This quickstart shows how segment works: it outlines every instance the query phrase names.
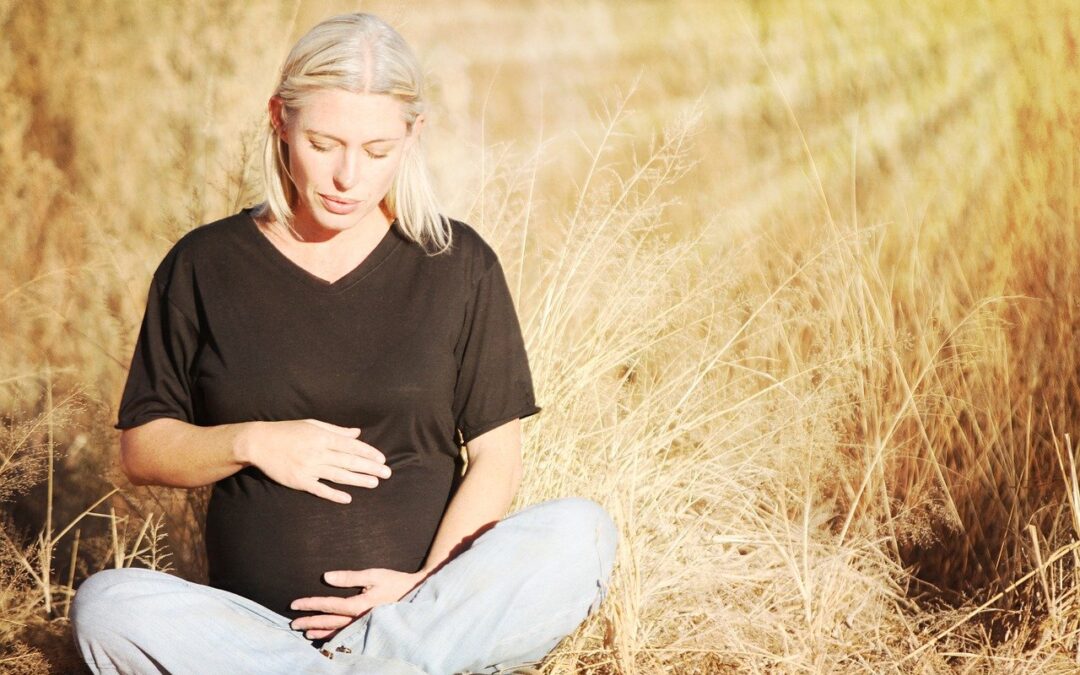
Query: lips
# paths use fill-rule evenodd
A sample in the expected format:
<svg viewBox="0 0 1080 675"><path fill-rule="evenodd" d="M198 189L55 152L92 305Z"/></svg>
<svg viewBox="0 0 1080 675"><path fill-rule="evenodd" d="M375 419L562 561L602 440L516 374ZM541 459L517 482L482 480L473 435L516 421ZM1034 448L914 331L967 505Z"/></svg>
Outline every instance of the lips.
<svg viewBox="0 0 1080 675"><path fill-rule="evenodd" d="M329 196L319 193L319 197L321 198L326 209L333 213L341 215L347 215L356 209L360 202L355 200L347 200Z"/></svg>

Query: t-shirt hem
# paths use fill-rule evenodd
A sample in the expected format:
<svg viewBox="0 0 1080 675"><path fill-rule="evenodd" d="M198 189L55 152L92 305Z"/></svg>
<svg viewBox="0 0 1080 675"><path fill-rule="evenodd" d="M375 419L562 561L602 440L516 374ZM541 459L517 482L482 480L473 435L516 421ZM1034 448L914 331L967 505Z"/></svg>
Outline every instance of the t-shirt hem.
<svg viewBox="0 0 1080 675"><path fill-rule="evenodd" d="M542 408L534 404L529 404L518 411L499 418L468 429L462 429L462 442L467 443L479 436L489 431L515 419L524 419L540 412Z"/></svg>
<svg viewBox="0 0 1080 675"><path fill-rule="evenodd" d="M134 428L156 419L174 419L185 422L190 423L184 416L176 413L161 412L159 413L145 413L136 417L119 420L112 427L117 430L124 430Z"/></svg>

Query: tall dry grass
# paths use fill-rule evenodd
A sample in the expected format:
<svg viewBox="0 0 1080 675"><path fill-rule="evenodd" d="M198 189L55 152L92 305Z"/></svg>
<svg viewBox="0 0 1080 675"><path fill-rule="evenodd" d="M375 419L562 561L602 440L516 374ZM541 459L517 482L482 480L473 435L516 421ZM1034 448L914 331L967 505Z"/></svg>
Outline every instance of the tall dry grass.
<svg viewBox="0 0 1080 675"><path fill-rule="evenodd" d="M571 493L597 498L615 516L623 535L609 600L545 664L548 672L1074 672L1078 666L1080 487L1076 467L1080 294L1077 162L1080 16L1067 2L929 4L780 2L511 5L475 1L445 10L376 3L428 57L436 98L429 152L451 213L474 223L499 250L516 294L543 413L526 424L526 476L516 506ZM347 8L332 2L246 6L206 0L185 7L115 2L86 13L51 4L0 2L0 202L9 234L0 253L0 394L4 416L0 487L4 508L0 585L0 667L13 672L72 672L77 666L64 618L73 587L98 568L137 564L201 578L200 494L129 487L115 469L115 408L153 265L183 231L251 202L256 189L251 150L265 92L286 46L322 15Z"/></svg>

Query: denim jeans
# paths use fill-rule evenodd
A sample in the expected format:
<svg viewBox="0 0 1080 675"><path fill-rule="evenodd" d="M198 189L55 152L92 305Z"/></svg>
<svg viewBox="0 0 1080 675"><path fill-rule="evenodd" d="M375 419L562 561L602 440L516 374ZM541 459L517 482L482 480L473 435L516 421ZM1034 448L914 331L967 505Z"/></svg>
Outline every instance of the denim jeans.
<svg viewBox="0 0 1080 675"><path fill-rule="evenodd" d="M472 545L395 603L379 605L342 629L319 647L289 626L290 620L244 597L157 571L131 568L103 570L86 579L74 597L72 618L75 641L89 667L96 673L367 673L383 675L409 674L493 673L538 663L599 606L607 591L618 537L617 528L602 507L590 500L572 497L538 503L507 516L477 538Z"/></svg>

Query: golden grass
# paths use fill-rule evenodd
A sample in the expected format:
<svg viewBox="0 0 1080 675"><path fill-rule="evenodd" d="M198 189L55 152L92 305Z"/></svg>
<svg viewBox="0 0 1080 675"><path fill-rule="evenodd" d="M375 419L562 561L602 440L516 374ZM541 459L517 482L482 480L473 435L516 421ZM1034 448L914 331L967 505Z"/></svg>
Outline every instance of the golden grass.
<svg viewBox="0 0 1080 675"><path fill-rule="evenodd" d="M1067 3L708 2L511 4L472 0L447 10L379 2L364 6L396 22L429 63L435 99L428 150L451 214L474 223L499 250L517 298L543 413L526 424L526 477L516 505L569 494L594 497L613 513L623 534L610 599L545 664L545 672L1074 672L1079 664L1080 493L1074 435L1080 415L1080 231L1077 207L1080 14ZM115 408L154 264L183 231L251 203L257 184L250 150L274 69L292 41L339 3L114 3L68 15L49 4L0 2L0 201L7 237L0 251L0 408L5 412L0 460L0 667L13 672L70 671L75 663L64 617L73 586L103 566L151 565L199 579L201 493L131 488L116 471Z"/></svg>

